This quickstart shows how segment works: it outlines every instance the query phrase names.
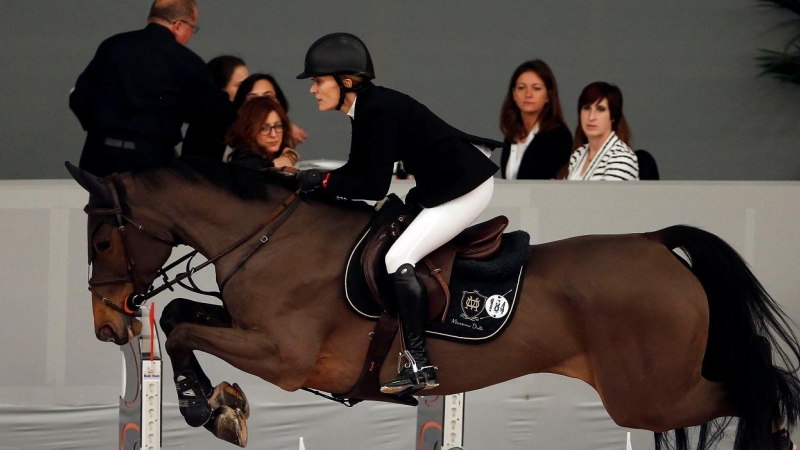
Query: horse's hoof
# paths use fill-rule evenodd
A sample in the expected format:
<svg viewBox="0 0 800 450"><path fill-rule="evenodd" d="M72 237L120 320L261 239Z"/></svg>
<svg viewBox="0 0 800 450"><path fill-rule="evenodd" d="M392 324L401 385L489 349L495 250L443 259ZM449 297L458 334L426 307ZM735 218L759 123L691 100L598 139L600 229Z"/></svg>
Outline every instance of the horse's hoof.
<svg viewBox="0 0 800 450"><path fill-rule="evenodd" d="M249 419L250 411L247 399L244 393L236 382L232 385L224 381L214 388L212 395L208 399L211 408L215 410L222 406L227 406L235 410L237 409L241 411L245 420Z"/></svg>
<svg viewBox="0 0 800 450"><path fill-rule="evenodd" d="M208 423L205 426L214 436L243 448L247 445L248 434L246 420L241 410L236 410L227 406L222 406L214 412L214 418Z"/></svg>

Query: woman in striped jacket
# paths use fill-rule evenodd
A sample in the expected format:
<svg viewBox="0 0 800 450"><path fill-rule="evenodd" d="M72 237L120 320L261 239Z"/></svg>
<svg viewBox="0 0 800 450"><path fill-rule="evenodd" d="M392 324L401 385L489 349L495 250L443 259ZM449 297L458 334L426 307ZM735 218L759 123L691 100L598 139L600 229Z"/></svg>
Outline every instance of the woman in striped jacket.
<svg viewBox="0 0 800 450"><path fill-rule="evenodd" d="M622 94L618 87L605 82L594 82L584 88L578 101L579 125L575 133L574 150L570 158L567 180L639 180L639 170L637 157L627 144L630 140L630 132L622 110Z"/></svg>

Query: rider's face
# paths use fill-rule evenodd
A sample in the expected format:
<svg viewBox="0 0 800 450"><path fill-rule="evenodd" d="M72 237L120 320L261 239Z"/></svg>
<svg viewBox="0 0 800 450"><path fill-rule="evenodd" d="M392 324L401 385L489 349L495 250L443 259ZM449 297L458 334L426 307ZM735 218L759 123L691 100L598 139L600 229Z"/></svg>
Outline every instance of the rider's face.
<svg viewBox="0 0 800 450"><path fill-rule="evenodd" d="M339 101L340 93L339 87L332 75L325 75L323 76L316 76L312 78L312 84L310 89L310 93L315 96L318 105L319 111L328 111L335 110Z"/></svg>

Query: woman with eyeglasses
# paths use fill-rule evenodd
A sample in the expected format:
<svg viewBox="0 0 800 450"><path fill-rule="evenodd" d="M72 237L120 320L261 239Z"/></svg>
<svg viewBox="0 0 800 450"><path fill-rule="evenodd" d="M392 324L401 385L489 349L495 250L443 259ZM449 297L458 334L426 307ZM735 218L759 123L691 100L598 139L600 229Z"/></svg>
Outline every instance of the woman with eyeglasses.
<svg viewBox="0 0 800 450"><path fill-rule="evenodd" d="M267 96L275 98L288 115L289 107L289 103L276 79L271 74L263 73L254 73L243 80L240 85L233 99L234 108L238 109L247 101L253 98ZM303 143L307 137L307 133L301 128L295 124L286 132L291 134L296 145Z"/></svg>
<svg viewBox="0 0 800 450"><path fill-rule="evenodd" d="M233 150L229 162L251 168L258 169L269 167L292 167L299 161L299 154L293 149L294 141L289 131L292 125L284 110L274 98L265 96L254 98L246 102L240 107L236 121L229 130L226 137L226 141Z"/></svg>
<svg viewBox="0 0 800 450"><path fill-rule="evenodd" d="M327 173L311 170L302 171L298 176L300 186L304 191L316 190L324 197L375 200L382 200L389 191L395 162L402 161L407 172L414 176L416 185L406 198L406 203L416 203L422 209L390 248L385 258L386 267L394 290L403 339L405 363L395 379L381 386L382 393L404 396L439 386L435 367L426 348L424 330L427 317L427 298L414 269L415 264L428 254L452 239L473 222L489 204L493 191L493 176L499 168L489 160L490 149L500 147L500 142L469 135L449 125L422 104L407 95L371 83L375 75L371 57L364 43L356 36L346 33L333 33L317 40L307 51L303 72L296 78L312 78L310 92L314 97L320 111L336 111L350 116L352 129L349 159L343 167Z"/></svg>

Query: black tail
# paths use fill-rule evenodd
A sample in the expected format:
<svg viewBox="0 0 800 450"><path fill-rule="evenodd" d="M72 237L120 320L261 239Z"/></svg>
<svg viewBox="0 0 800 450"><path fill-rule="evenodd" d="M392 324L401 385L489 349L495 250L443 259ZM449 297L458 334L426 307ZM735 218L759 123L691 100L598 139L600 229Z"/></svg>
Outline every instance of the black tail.
<svg viewBox="0 0 800 450"><path fill-rule="evenodd" d="M767 293L738 253L720 238L708 232L690 226L678 225L654 233L669 250L682 249L688 257L690 268L702 284L707 295L710 312L710 324L707 349L704 357L702 373L705 378L722 383L737 411L738 421L734 450L761 450L772 449L771 435L773 423L784 424L790 429L796 424L800 410L800 381L795 375L800 357L800 347L793 330L796 325ZM722 437L722 432L730 419L720 419L701 426L697 449L706 449ZM685 430L675 430L675 449L689 449L688 437ZM669 445L661 434L655 437L657 450ZM777 364L773 363L773 353L777 355Z"/></svg>

